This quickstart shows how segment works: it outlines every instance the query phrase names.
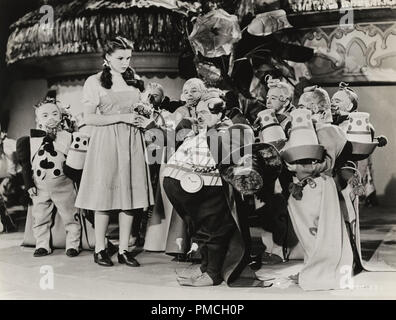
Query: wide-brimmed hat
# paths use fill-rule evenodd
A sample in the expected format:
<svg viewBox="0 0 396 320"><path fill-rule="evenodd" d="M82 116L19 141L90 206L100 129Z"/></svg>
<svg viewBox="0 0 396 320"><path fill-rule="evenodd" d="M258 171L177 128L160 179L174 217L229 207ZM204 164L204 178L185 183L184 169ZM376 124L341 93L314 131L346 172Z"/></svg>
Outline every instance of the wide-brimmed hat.
<svg viewBox="0 0 396 320"><path fill-rule="evenodd" d="M313 124L311 111L307 109L295 109L290 113L291 117L291 124L290 137L283 150L281 153L282 158L289 163L293 163L297 161L310 160L322 161L325 150L323 146L318 143L318 139Z"/></svg>
<svg viewBox="0 0 396 320"><path fill-rule="evenodd" d="M257 116L260 120L260 125L259 129L260 131L259 136L260 142L267 143L275 146L279 151L283 147L287 139L283 129L279 123L276 117L274 109L267 109L258 113Z"/></svg>
<svg viewBox="0 0 396 320"><path fill-rule="evenodd" d="M349 122L347 130L347 135L348 141L350 141L352 145L352 156L353 160L362 160L370 155L375 149L378 145L378 142L373 142L371 132L371 127L369 119L369 114L365 112L354 112L349 114Z"/></svg>

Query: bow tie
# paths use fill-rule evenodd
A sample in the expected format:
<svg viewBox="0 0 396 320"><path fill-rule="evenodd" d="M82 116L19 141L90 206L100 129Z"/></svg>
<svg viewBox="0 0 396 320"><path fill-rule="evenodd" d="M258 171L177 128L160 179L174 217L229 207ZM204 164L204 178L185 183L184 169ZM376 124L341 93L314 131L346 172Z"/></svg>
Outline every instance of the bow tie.
<svg viewBox="0 0 396 320"><path fill-rule="evenodd" d="M44 137L44 140L51 142L55 140L56 138L56 133L44 131L45 130L35 129L31 129L30 136L33 138L37 138Z"/></svg>

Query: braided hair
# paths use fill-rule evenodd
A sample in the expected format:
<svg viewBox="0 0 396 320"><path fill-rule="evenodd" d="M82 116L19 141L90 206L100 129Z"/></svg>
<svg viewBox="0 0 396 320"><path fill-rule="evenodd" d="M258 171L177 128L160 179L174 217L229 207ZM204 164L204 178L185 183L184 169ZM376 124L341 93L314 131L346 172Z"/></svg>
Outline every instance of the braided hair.
<svg viewBox="0 0 396 320"><path fill-rule="evenodd" d="M104 88L109 89L113 86L112 78L111 69L106 60L106 56L107 54L111 55L113 53L117 50L133 49L133 44L128 40L122 37L118 36L117 37L108 41L104 46L103 54L103 58L105 61L100 79L101 84ZM142 93L144 90L144 83L141 79L131 67L128 67L126 71L121 75L128 86L132 86L138 88Z"/></svg>

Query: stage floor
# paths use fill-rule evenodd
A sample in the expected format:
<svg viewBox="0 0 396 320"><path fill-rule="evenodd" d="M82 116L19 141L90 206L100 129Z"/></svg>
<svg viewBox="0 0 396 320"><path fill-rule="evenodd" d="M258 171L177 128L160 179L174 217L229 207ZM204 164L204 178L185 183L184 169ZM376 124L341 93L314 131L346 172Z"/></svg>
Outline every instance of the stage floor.
<svg viewBox="0 0 396 320"><path fill-rule="evenodd" d="M141 264L141 268L132 268L118 264L113 256L114 267L106 268L94 264L92 252L84 251L76 258L68 258L62 250L55 250L53 254L40 258L33 258L33 249L20 247L23 235L21 232L0 235L0 299L130 299L134 300L145 299L171 299L186 300L191 299L208 300L217 299L221 300L236 299L262 300L277 299L396 299L396 272L364 272L353 278L353 290L346 290L305 292L295 284L286 280L289 275L296 274L301 267L303 261L295 261L274 265L265 265L256 273L259 277L275 283L271 288L229 288L224 283L220 286L200 288L180 287L176 280L176 273L192 265L190 264L171 261L172 257L159 253L143 252L138 255L138 259ZM361 218L362 252L364 259L371 264L396 268L396 208L380 208L363 209ZM53 271L53 288L39 287L44 283L51 287L51 283L45 280L48 275L48 269Z"/></svg>

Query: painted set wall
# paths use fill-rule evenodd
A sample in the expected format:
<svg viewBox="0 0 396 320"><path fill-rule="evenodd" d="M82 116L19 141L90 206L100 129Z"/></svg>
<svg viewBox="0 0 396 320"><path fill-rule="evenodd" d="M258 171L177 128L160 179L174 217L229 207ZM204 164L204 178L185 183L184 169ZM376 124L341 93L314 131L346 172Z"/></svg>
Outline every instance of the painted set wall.
<svg viewBox="0 0 396 320"><path fill-rule="evenodd" d="M144 80L145 84L147 84L151 82L156 82L160 84L164 87L165 91L165 94L172 100L180 100L180 96L182 91L183 84L185 83L185 80L179 77L174 79L168 77L160 78L155 77L149 78L143 76L142 79Z"/></svg>
<svg viewBox="0 0 396 320"><path fill-rule="evenodd" d="M359 97L359 111L370 113L370 120L376 131L376 135L385 135L388 139L388 145L383 148L377 148L372 156L374 171L373 175L376 188L381 204L388 205L396 205L396 86L365 86L363 87L353 87ZM330 95L336 91L336 88L325 88Z"/></svg>
<svg viewBox="0 0 396 320"><path fill-rule="evenodd" d="M35 118L33 105L43 98L47 92L47 79L35 79L33 80L22 80L14 81L10 86L10 88L5 100L4 106L9 109L10 115L9 114L8 136L15 139L28 134L30 129L35 127Z"/></svg>

